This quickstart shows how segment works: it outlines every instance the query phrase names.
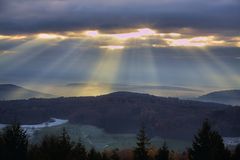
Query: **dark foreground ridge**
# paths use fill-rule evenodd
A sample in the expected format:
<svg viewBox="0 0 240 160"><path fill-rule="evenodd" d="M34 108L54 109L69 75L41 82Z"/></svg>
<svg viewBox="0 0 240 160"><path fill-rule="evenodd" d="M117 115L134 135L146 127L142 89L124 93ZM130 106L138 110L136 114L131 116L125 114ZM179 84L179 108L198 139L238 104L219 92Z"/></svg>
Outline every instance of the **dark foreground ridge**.
<svg viewBox="0 0 240 160"><path fill-rule="evenodd" d="M204 119L208 118L213 125L213 128L217 129L222 136L235 137L240 136L240 107L233 107L229 105L220 104L187 100L183 100L176 98L168 98L160 97L144 94L125 92L118 92L110 94L94 97L74 97L64 98L64 97L49 99L34 99L24 100L0 101L0 123L11 123L16 120L23 124L30 124L41 123L48 120L52 117L68 119L70 123L85 124L95 125L96 126L102 128L111 133L136 133L141 123L144 122L148 128L149 134L169 138L177 138L192 139L193 134L196 132L198 127Z"/></svg>

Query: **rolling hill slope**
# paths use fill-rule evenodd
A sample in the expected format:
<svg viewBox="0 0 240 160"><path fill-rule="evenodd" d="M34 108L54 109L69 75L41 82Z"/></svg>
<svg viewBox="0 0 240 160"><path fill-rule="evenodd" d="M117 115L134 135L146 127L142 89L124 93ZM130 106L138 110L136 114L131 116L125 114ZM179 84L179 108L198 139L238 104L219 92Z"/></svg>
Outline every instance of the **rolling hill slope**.
<svg viewBox="0 0 240 160"><path fill-rule="evenodd" d="M221 91L217 91L209 93L205 95L199 97L198 100L213 102L221 103L226 104L236 105L240 105L240 90L225 90Z"/></svg>
<svg viewBox="0 0 240 160"><path fill-rule="evenodd" d="M74 97L64 98L42 99L17 100L13 101L0 101L0 123L10 123L16 119L20 122L26 124L37 123L45 121L52 117L68 119L71 124L87 124L96 126L102 128L111 133L136 133L138 130L141 123L145 123L150 134L168 138L173 138L190 139L200 126L203 120L207 118L212 122L214 128L218 129L223 136L240 136L240 116L240 107L231 107L233 106L214 103L202 102L186 100L181 100L177 98L170 98L158 97L146 94L142 94L126 92L119 92L95 97Z"/></svg>
<svg viewBox="0 0 240 160"><path fill-rule="evenodd" d="M43 93L34 91L33 90L25 89L25 88L10 84L0 84L0 100L12 100L21 99L38 98L50 98L55 97L52 95Z"/></svg>

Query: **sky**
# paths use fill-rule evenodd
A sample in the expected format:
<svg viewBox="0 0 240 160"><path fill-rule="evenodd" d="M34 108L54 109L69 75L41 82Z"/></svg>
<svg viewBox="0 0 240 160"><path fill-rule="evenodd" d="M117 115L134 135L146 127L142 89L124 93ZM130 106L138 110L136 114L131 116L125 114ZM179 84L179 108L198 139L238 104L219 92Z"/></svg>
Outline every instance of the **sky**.
<svg viewBox="0 0 240 160"><path fill-rule="evenodd" d="M79 83L83 84L76 95L87 95L89 89L96 94L101 94L101 86L111 92L117 85L160 86L177 86L204 90L239 89L240 79L240 0L150 0L146 1L140 0L45 0L38 1L34 0L0 0L0 83L9 83L26 86L35 89L41 89L46 86L44 92L51 92L51 86Z"/></svg>

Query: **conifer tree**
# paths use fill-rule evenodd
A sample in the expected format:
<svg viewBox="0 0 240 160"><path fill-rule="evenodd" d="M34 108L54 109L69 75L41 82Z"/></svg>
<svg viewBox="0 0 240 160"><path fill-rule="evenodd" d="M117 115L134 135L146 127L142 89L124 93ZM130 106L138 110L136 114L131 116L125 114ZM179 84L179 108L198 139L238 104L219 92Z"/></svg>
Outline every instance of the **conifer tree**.
<svg viewBox="0 0 240 160"><path fill-rule="evenodd" d="M108 156L107 157L107 153L103 152L102 155L102 160L110 160Z"/></svg>
<svg viewBox="0 0 240 160"><path fill-rule="evenodd" d="M101 154L98 152L93 148L89 151L88 156L88 160L101 160L102 158Z"/></svg>
<svg viewBox="0 0 240 160"><path fill-rule="evenodd" d="M137 160L148 160L151 158L148 155L148 150L149 150L148 146L150 145L150 140L147 136L145 131L145 127L143 126L142 126L137 136L137 146L134 151L134 159Z"/></svg>
<svg viewBox="0 0 240 160"><path fill-rule="evenodd" d="M3 159L3 150L4 146L1 130L0 132L0 159Z"/></svg>
<svg viewBox="0 0 240 160"><path fill-rule="evenodd" d="M59 137L59 146L58 148L60 156L61 154L61 159L57 159L60 160L68 160L69 156L70 156L71 150L73 146L72 142L70 141L70 137L65 128L63 128L61 135Z"/></svg>
<svg viewBox="0 0 240 160"><path fill-rule="evenodd" d="M59 138L55 135L48 135L44 136L41 143L39 147L40 149L40 153L41 159L48 160L53 160L58 159L60 158L61 160L61 156L60 156L58 148L59 148Z"/></svg>
<svg viewBox="0 0 240 160"><path fill-rule="evenodd" d="M78 143L73 147L71 155L71 159L74 160L86 160L87 158L87 153L85 148L81 141L81 139L79 139Z"/></svg>
<svg viewBox="0 0 240 160"><path fill-rule="evenodd" d="M28 160L42 160L42 157L39 145L37 144L33 144L28 147L29 148L28 151Z"/></svg>
<svg viewBox="0 0 240 160"><path fill-rule="evenodd" d="M2 151L1 155L2 155L1 159L8 160L26 160L27 158L28 141L28 137L25 130L22 129L19 124L15 123L3 129L3 133L2 133L0 142L2 147L1 146Z"/></svg>
<svg viewBox="0 0 240 160"><path fill-rule="evenodd" d="M159 149L157 154L155 158L155 160L169 160L169 152L168 148L166 144L166 142L164 142L162 147L160 148Z"/></svg>
<svg viewBox="0 0 240 160"><path fill-rule="evenodd" d="M68 160L71 154L72 146L73 146L70 140L70 138L68 134L64 128L62 132L60 135L60 136L53 135L49 136L48 135L44 137L40 145L40 148L42 159L47 160Z"/></svg>
<svg viewBox="0 0 240 160"><path fill-rule="evenodd" d="M201 129L199 130L198 134L194 137L194 141L193 142L192 147L189 151L189 159L192 160L228 160L229 158L229 151L225 148L222 137L216 131L212 131L209 123L208 120L205 120L203 124Z"/></svg>
<svg viewBox="0 0 240 160"><path fill-rule="evenodd" d="M120 158L117 152L118 152L118 149L115 149L112 151L112 155L110 157L111 160L119 160Z"/></svg>
<svg viewBox="0 0 240 160"><path fill-rule="evenodd" d="M233 155L232 160L240 160L240 144L238 144L235 149Z"/></svg>

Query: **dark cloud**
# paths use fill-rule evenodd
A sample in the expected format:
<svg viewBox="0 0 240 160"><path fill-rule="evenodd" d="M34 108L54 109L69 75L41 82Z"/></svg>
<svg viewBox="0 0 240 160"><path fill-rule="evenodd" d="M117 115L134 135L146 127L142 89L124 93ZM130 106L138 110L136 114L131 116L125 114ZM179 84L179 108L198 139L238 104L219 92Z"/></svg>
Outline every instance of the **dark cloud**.
<svg viewBox="0 0 240 160"><path fill-rule="evenodd" d="M157 0L145 1L138 1L134 0L130 1L119 1L115 0L110 3L106 0L100 2L98 1L85 1L71 0L67 1L59 0L44 0L40 1L30 0L14 0L10 1L4 0L0 0L1 7L0 16L0 34L13 34L20 33L43 32L54 32L74 30L89 29L93 28L102 29L109 29L135 27L144 25L148 25L155 28L165 29L178 28L183 28L187 27L201 30L218 31L231 31L235 32L239 30L240 24L239 18L240 12L240 2L237 0L231 0L227 1L223 0L218 1L200 0L197 1L183 0L184 1L174 0L158 2Z"/></svg>

